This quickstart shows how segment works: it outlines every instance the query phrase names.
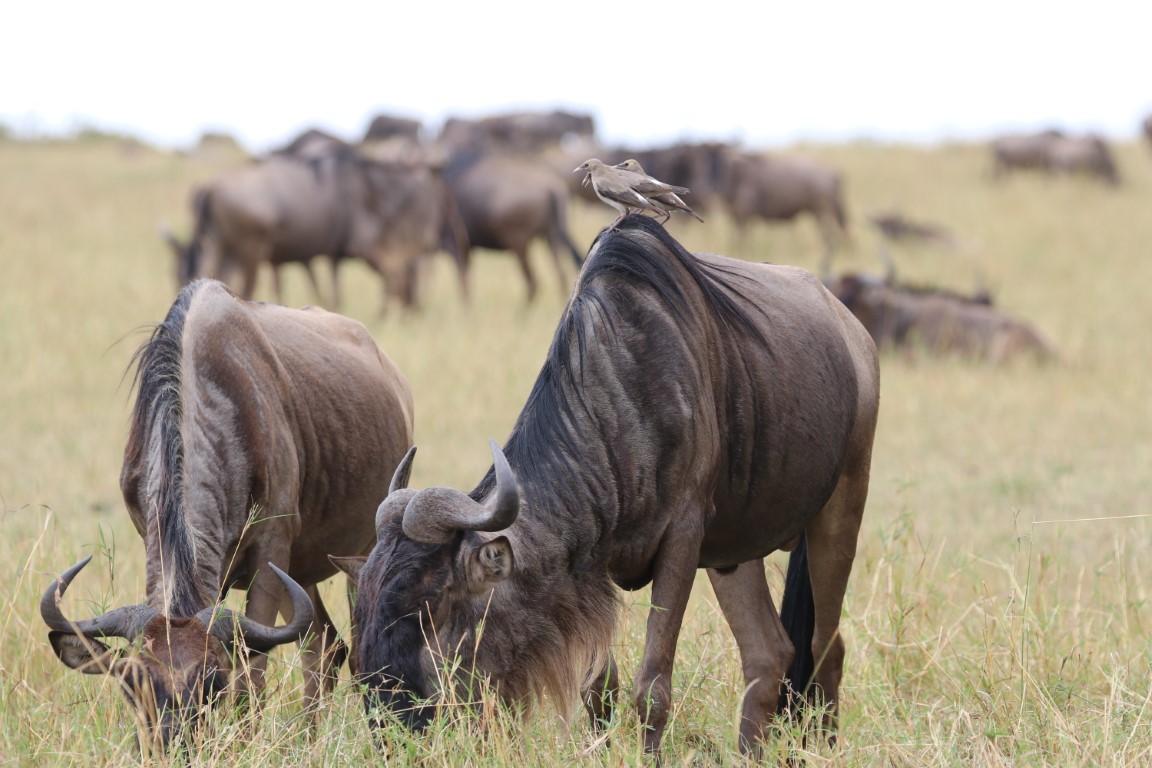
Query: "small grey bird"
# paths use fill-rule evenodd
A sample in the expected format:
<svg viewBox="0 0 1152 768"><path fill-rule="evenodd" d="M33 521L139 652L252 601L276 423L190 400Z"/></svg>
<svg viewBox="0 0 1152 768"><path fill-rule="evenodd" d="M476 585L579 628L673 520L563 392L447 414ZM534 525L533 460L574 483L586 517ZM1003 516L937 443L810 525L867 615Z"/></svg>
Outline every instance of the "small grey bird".
<svg viewBox="0 0 1152 768"><path fill-rule="evenodd" d="M637 182L633 184L633 188L646 195L649 200L662 208L665 214L666 222L674 209L689 214L702 223L704 220L677 195L688 193L689 189L666 184L648 176L638 161L634 159L628 159L613 167L641 178L646 182Z"/></svg>
<svg viewBox="0 0 1152 768"><path fill-rule="evenodd" d="M585 171L586 175L582 183L591 183L598 198L619 212L619 217L610 225L613 229L633 210L639 211L650 210L660 214L666 214L665 210L654 203L633 187L628 176L636 176L607 165L598 159L588 159L573 172Z"/></svg>

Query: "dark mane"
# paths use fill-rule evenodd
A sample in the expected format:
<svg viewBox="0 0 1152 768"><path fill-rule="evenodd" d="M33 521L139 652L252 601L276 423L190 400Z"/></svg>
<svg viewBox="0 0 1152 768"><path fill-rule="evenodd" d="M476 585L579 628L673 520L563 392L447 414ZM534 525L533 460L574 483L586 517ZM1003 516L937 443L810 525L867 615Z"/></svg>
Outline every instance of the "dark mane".
<svg viewBox="0 0 1152 768"><path fill-rule="evenodd" d="M573 464L584 451L575 427L582 422L581 415L593 413L592 406L583 399L582 362L589 349L588 328L598 324L614 334L618 302L628 297L610 287L630 283L649 286L684 328L700 327L699 295L720 325L757 338L770 353L770 342L746 308L757 306L729 280L727 270L698 260L651 218L630 214L615 231L603 230L592 244L568 311L560 321L542 368L504 449L512 465L523 469L529 476L588 481L587 473ZM478 500L491 490L495 478L491 469L471 495ZM610 276L608 281L596 280L603 275Z"/></svg>
<svg viewBox="0 0 1152 768"><path fill-rule="evenodd" d="M147 536L158 535L166 574L174 574L169 604L162 607L171 616L190 616L206 606L205 596L200 595L195 581L195 551L185 521L182 489L184 456L181 428L181 371L182 337L187 311L193 295L205 281L198 279L183 289L162 322L156 326L150 338L134 354L129 367L136 366L133 383L136 393L125 456L125 465L142 466L148 460L149 440L155 429L159 431L161 472L160 497L157 501L158 525L154 528L149 522Z"/></svg>

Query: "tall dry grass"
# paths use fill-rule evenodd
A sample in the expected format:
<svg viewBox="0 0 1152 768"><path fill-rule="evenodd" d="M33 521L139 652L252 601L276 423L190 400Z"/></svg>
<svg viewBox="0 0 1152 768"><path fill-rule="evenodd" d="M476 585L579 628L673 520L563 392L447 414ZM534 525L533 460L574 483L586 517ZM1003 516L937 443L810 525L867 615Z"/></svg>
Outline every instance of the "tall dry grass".
<svg viewBox="0 0 1152 768"><path fill-rule="evenodd" d="M897 250L902 277L967 290L979 282L993 289L1000 306L1033 322L1060 346L1060 364L991 366L963 360L886 354L870 501L845 609L846 660L842 733L836 749L808 744L811 765L1140 765L1152 762L1152 567L1152 348L1152 155L1137 145L1119 148L1126 185L1114 192L1084 181L1017 178L993 186L981 147L846 146L796 148L844 169L856 243L836 266L879 271L875 240L862 214L890 205L951 227L963 243L955 253L917 247ZM155 233L160 219L186 230L188 188L221 168L155 152L122 157L113 144L0 144L0 560L10 596L0 607L0 765L136 765L135 724L112 681L70 672L54 658L36 609L39 592L55 574L88 553L98 557L69 593L67 610L78 616L143 598L143 551L119 499L117 480L131 398L124 370L147 325L162 318L175 293L173 263ZM411 378L417 402L415 487L440 483L470 489L487 466L486 437L505 437L536 375L564 301L544 254L534 254L545 291L532 307L510 257L482 252L475 261L474 303L462 308L445 257L430 264L422 314L378 318L381 290L374 275L354 264L345 273L346 313L363 320ZM355 688L343 681L311 738L300 708L302 681L294 650L278 653L260 717L222 711L194 762L205 765L346 765L378 760ZM546 713L522 722L495 711L482 728L467 709L454 708L421 739L391 729L387 734L392 762L401 765L630 765L643 763L635 715L624 711L605 743L581 722L566 724ZM742 682L733 642L704 583L691 602L679 648L674 689L676 708L665 742L667 764L738 765L736 731ZM816 267L820 242L810 221L790 227L757 228L746 257ZM616 652L627 675L637 668L646 606L643 592L629 596ZM676 224L673 231L691 248L729 253L734 240L722 215L704 225ZM586 244L612 212L579 207L571 214L578 239ZM302 272L288 270L287 304L314 302ZM772 744L769 763L803 747L792 732ZM341 584L331 582L324 596L345 623ZM774 585L784 560L772 558Z"/></svg>

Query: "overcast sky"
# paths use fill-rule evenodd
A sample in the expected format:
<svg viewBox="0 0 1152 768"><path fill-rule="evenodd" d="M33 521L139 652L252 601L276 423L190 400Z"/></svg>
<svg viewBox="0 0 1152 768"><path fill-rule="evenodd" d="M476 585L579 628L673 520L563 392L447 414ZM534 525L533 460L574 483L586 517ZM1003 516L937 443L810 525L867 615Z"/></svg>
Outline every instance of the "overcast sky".
<svg viewBox="0 0 1152 768"><path fill-rule="evenodd" d="M1130 138L1152 103L1152 2L1105 0L1090 3L989 1L863 0L850 2L738 0L537 2L393 0L384 3L332 1L305 4L287 1L101 2L9 3L0 28L0 122L25 132L57 132L81 124L131 132L163 145L186 145L206 129L231 131L254 151L284 141L308 126L322 127L350 138L359 137L372 114L383 112L422 119L434 131L446 116L477 116L511 109L566 108L593 113L601 139L614 143L655 144L684 138L736 140L752 146L862 138L931 141L1053 126Z"/></svg>

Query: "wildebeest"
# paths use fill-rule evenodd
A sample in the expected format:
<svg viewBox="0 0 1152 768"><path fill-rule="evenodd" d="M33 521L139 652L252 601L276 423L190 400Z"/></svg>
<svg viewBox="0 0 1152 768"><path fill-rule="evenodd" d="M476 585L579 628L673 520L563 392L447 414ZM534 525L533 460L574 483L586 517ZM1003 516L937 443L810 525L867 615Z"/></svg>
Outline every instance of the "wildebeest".
<svg viewBox="0 0 1152 768"><path fill-rule="evenodd" d="M421 123L418 119L399 117L390 115L378 114L371 120L363 138L362 143L388 140L396 137L418 140L421 129Z"/></svg>
<svg viewBox="0 0 1152 768"><path fill-rule="evenodd" d="M315 128L311 128L302 132L286 145L269 153L271 155L285 155L302 158L313 158L328 154L338 149L350 149L351 145L342 139L326 131Z"/></svg>
<svg viewBox="0 0 1152 768"><path fill-rule="evenodd" d="M303 641L307 701L315 703L345 654L315 585L337 572L328 555L362 555L372 547L374 510L386 493L388 475L412 440L413 404L407 380L359 322L316 308L301 310L239 300L222 283L202 279L186 286L135 358L137 392L120 480L124 501L146 548L146 602L75 622L64 617L57 600L86 560L49 586L40 605L53 649L65 664L86 673L116 674L158 743L164 745L218 693L233 685L261 686L266 657L253 657L248 681L232 676L234 629L250 650L264 652L281 643ZM247 589L246 616L220 613L215 600L232 587ZM99 642L102 637L119 637L142 644L147 653L126 655ZM279 610L291 619L286 628L270 629Z"/></svg>
<svg viewBox="0 0 1152 768"><path fill-rule="evenodd" d="M788 221L803 213L810 213L816 220L824 242L823 273L828 273L833 252L848 239L847 218L843 195L843 185L841 173L814 160L798 157L744 153L728 159L722 193L742 243L746 238L746 229L749 222L757 218L769 221Z"/></svg>
<svg viewBox="0 0 1152 768"><path fill-rule="evenodd" d="M1112 153L1106 142L1100 136L1090 135L1089 136L1060 138L1049 145L1049 170L1058 174L1079 174L1095 177L1104 182L1114 186L1121 182Z"/></svg>
<svg viewBox="0 0 1152 768"><path fill-rule="evenodd" d="M1106 142L1100 137L1092 134L1076 137L1067 135L1062 131L1051 129L1034 134L1002 136L992 141L991 146L993 158L993 175L997 178L1004 176L1009 170L1037 170L1051 174L1060 173L1081 173L1096 177L1105 182L1114 185L1119 183L1119 175L1111 152Z"/></svg>
<svg viewBox="0 0 1152 768"><path fill-rule="evenodd" d="M464 224L469 246L510 251L515 255L527 285L528 299L532 300L537 292L537 282L528 257L529 245L538 238L546 239L563 291L568 292L570 279L562 263L561 250L565 250L579 269L582 258L569 233L567 223L567 185L551 169L535 161L511 155L461 151L449 160L443 174ZM469 260L466 255L461 261L466 266Z"/></svg>
<svg viewBox="0 0 1152 768"><path fill-rule="evenodd" d="M1049 129L1038 133L1005 135L993 139L990 145L993 162L993 176L998 178L1013 170L1024 169L1049 170L1051 163L1050 148L1053 143L1064 138L1066 134L1056 129Z"/></svg>
<svg viewBox="0 0 1152 768"><path fill-rule="evenodd" d="M594 241L538 378L503 450L492 441L494 465L470 494L448 488L406 489L413 450L399 467L376 519L377 542L360 574L355 621L359 666L367 684L365 705L375 718L388 709L414 729L429 723L442 657L460 654L461 685L471 670L489 679L504 701L527 706L543 695L567 710L583 692L594 717L608 716L616 673L609 654L619 612L617 586L633 590L652 584L647 640L633 691L649 750L657 750L671 709L671 681L676 643L695 571L705 567L739 647L746 684L740 729L740 748L754 751L780 704L783 679L804 691L814 658L817 662L810 695L829 704L827 725L834 728L845 647L837 628L866 498L880 391L875 344L858 322L809 272L793 267L756 264L714 255L688 253L659 224L635 214ZM763 558L777 550L793 550L782 617L769 594Z"/></svg>
<svg viewBox="0 0 1152 768"><path fill-rule="evenodd" d="M449 118L442 127L439 142L455 150L505 150L520 153L533 153L559 143L567 137L592 139L595 132L594 120L590 115L573 113L561 110L555 110L550 112L521 112L489 116L477 119Z"/></svg>
<svg viewBox="0 0 1152 768"><path fill-rule="evenodd" d="M1142 121L1142 132L1145 139L1152 145L1152 114L1150 114Z"/></svg>
<svg viewBox="0 0 1152 768"><path fill-rule="evenodd" d="M885 239L896 242L901 241L916 241L933 243L947 247L955 247L955 241L951 233L943 226L932 223L914 220L895 210L872 213L867 218Z"/></svg>
<svg viewBox="0 0 1152 768"><path fill-rule="evenodd" d="M875 276L860 274L844 274L828 281L829 288L857 317L880 347L914 348L921 347L933 352L950 352L997 363L1026 355L1045 361L1057 356L1053 344L1029 324L993 306L987 294L964 296L947 290L894 284Z"/></svg>
<svg viewBox="0 0 1152 768"><path fill-rule="evenodd" d="M444 246L462 263L455 232L464 230L451 219L458 215L438 171L418 164L377 162L343 146L326 144L307 158L273 155L261 163L224 174L198 190L195 196L195 224L191 242L183 243L169 235L169 242L177 256L179 285L198 277L225 279L238 270L241 275L240 296L251 299L261 265L272 264L278 299L281 294L277 266L298 262L307 264L318 255L327 255L333 263L334 308L340 306L338 264L345 258L361 258L383 277L385 294L408 308L417 304L416 281L420 258Z"/></svg>

